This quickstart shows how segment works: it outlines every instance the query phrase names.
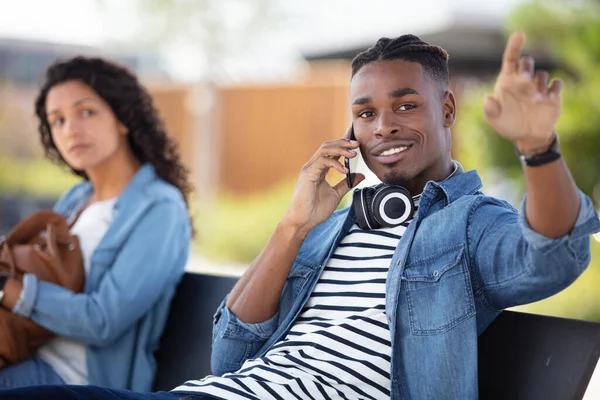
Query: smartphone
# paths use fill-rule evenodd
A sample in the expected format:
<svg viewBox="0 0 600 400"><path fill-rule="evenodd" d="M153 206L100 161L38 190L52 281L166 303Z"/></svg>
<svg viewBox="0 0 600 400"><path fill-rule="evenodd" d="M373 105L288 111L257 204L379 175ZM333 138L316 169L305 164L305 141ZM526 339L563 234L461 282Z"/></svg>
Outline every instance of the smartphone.
<svg viewBox="0 0 600 400"><path fill-rule="evenodd" d="M345 167L348 169L348 173L346 175L346 180L348 188L352 189L352 174L351 176L352 170L356 167L358 160L358 154L357 155L354 159L353 166L351 166L351 159L345 157L344 160ZM350 140L356 140L354 132L353 126L351 127L350 136ZM354 150L358 153L358 149Z"/></svg>

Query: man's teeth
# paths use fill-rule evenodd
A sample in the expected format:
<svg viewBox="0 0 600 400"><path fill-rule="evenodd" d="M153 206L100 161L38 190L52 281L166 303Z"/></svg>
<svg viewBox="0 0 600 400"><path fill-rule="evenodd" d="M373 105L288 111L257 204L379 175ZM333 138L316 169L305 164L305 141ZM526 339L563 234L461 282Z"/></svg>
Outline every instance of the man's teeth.
<svg viewBox="0 0 600 400"><path fill-rule="evenodd" d="M402 152L403 151L404 151L409 147L405 146L401 146L401 147L394 148L387 150L382 153L381 152L381 156L387 156Z"/></svg>

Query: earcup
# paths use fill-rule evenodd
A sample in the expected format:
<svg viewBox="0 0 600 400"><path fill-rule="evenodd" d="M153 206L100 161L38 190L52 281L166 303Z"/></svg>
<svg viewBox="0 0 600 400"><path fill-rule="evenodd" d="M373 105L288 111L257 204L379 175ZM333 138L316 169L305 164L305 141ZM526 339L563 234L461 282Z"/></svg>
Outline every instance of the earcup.
<svg viewBox="0 0 600 400"><path fill-rule="evenodd" d="M377 223L381 227L392 227L397 226L407 221L413 216L415 208L411 194L404 188L400 186L386 185L377 189L372 198L371 204L372 214Z"/></svg>
<svg viewBox="0 0 600 400"><path fill-rule="evenodd" d="M415 208L412 197L408 191L404 187L384 184L380 184L376 186L359 189L354 191L353 196L352 208L358 225L362 229L377 229L383 227L393 227L401 224L412 218Z"/></svg>
<svg viewBox="0 0 600 400"><path fill-rule="evenodd" d="M380 226L374 226L376 222L372 213L371 205L372 201L373 188L368 187L354 191L353 196L352 208L358 225L361 229L376 229Z"/></svg>

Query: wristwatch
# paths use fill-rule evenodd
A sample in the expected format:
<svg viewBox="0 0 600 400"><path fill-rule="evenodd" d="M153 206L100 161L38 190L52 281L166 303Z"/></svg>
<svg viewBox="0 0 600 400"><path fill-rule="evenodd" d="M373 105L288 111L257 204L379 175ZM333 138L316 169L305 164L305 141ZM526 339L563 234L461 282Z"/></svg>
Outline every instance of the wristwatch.
<svg viewBox="0 0 600 400"><path fill-rule="evenodd" d="M531 167L539 166L547 164L556 160L561 157L561 155L558 149L558 138L559 137L555 136L553 141L547 150L541 153L532 155L525 155L519 152L519 151L515 146L515 149L523 165Z"/></svg>
<svg viewBox="0 0 600 400"><path fill-rule="evenodd" d="M4 290L6 283L10 277L11 276L7 273L2 272L1 274L0 272L0 306L2 303L2 301L5 293Z"/></svg>

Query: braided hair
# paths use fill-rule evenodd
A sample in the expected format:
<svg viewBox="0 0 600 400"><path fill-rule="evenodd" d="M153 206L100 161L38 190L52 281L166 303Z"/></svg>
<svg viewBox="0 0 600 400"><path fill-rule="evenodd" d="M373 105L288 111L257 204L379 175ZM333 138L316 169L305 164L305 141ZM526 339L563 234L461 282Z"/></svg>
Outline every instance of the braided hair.
<svg viewBox="0 0 600 400"><path fill-rule="evenodd" d="M374 62L381 61L402 60L419 63L427 74L434 79L438 81L447 89L449 81L448 56L446 51L438 46L428 44L416 36L410 34L391 39L385 37L379 39L374 46L358 54L352 61L352 77L362 68L367 65Z"/></svg>

